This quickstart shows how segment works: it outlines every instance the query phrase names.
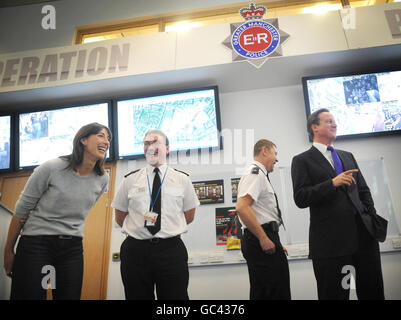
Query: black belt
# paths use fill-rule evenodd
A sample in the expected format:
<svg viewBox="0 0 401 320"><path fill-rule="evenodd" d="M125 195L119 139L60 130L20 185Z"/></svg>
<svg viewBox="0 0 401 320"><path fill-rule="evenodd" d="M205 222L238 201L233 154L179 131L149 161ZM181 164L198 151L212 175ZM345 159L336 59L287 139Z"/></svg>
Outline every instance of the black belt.
<svg viewBox="0 0 401 320"><path fill-rule="evenodd" d="M24 237L28 237L26 238L33 237L47 239L53 239L70 240L75 239L82 240L82 237L69 235L21 235Z"/></svg>
<svg viewBox="0 0 401 320"><path fill-rule="evenodd" d="M271 221L273 222L262 224L264 225L261 225L264 230L266 231L275 232L279 232L279 223L275 221Z"/></svg>
<svg viewBox="0 0 401 320"><path fill-rule="evenodd" d="M275 221L271 221L273 222L266 223L261 225L261 226L264 230L266 232L278 233L279 231L279 223ZM246 228L244 231L252 233Z"/></svg>
<svg viewBox="0 0 401 320"><path fill-rule="evenodd" d="M176 240L180 239L180 235L177 235L177 236L166 238L156 238L158 237L147 239L137 239L133 237L129 236L127 237L132 240L144 242L148 242L152 244L156 244L163 243L174 240Z"/></svg>

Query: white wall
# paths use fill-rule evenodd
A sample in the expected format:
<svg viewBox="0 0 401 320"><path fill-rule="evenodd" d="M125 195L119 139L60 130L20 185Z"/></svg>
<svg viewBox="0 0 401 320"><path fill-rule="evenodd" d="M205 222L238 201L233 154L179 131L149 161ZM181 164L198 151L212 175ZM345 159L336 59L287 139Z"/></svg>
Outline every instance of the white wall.
<svg viewBox="0 0 401 320"><path fill-rule="evenodd" d="M255 142L261 138L267 138L276 143L278 147L279 166L289 166L293 156L307 149L310 145L307 139L306 126L306 117L303 98L302 87L298 86L283 87L221 94L220 100L222 128L231 130L238 129L254 129ZM190 267L190 277L189 294L191 299L249 299L249 284L246 264L239 265L229 265L194 267ZM337 147L353 152L357 160L370 160L384 157L386 169L389 174L389 184L392 191L396 215L401 221L401 171L399 167L399 160L401 156L401 136L396 136L388 137L357 139L336 142ZM317 299L315 280L310 260L290 260L291 287L293 299ZM382 264L386 299L401 299L401 252L382 253ZM175 167L197 176L230 170L234 172L238 165L234 163L230 165L173 165ZM110 261L108 292L108 299L124 299L119 270L119 263ZM144 161L118 161L116 185L120 183L125 172L144 166ZM119 247L123 239L120 229L112 226L111 252L119 252ZM350 296L355 298L355 293Z"/></svg>

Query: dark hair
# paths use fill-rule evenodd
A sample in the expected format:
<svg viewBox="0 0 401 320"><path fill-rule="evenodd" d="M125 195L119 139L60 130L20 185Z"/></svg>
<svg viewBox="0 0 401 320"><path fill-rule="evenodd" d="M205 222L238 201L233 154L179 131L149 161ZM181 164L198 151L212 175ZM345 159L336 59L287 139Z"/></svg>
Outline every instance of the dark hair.
<svg viewBox="0 0 401 320"><path fill-rule="evenodd" d="M109 140L111 140L112 135L108 127L98 123L94 122L86 125L80 128L76 134L73 141L73 150L71 155L60 157L66 159L69 163L66 169L71 169L76 171L81 164L83 160L84 152L84 147L82 143L81 144L81 139L89 137L91 135L98 134L103 128L107 131L109 135ZM104 167L104 163L105 159L101 159L96 162L94 170L97 174L101 176L105 173Z"/></svg>
<svg viewBox="0 0 401 320"><path fill-rule="evenodd" d="M325 108L322 108L316 111L311 114L310 115L307 120L307 130L309 137L310 141L312 142L314 138L314 134L312 129L312 125L314 124L319 125L320 123L320 119L319 117L320 113L326 112L330 112L329 110Z"/></svg>
<svg viewBox="0 0 401 320"><path fill-rule="evenodd" d="M272 147L276 147L276 145L272 142L266 139L260 139L259 142L258 140L254 146L254 157L259 155L262 149L262 147L266 147L269 151Z"/></svg>

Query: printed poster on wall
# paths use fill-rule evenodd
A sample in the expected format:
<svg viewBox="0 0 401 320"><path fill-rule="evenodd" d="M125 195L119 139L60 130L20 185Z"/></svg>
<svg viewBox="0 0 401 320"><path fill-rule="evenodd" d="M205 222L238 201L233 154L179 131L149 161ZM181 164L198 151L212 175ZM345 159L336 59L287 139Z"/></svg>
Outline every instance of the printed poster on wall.
<svg viewBox="0 0 401 320"><path fill-rule="evenodd" d="M240 179L241 178L231 178L231 185L232 197L232 201L233 203L237 202L238 186Z"/></svg>
<svg viewBox="0 0 401 320"><path fill-rule="evenodd" d="M222 208L216 208L216 245L221 246L225 246L230 239L236 239L238 244L240 239L242 235L242 226L240 222L239 218L236 212L235 207L224 207ZM239 250L239 246L235 248Z"/></svg>
<svg viewBox="0 0 401 320"><path fill-rule="evenodd" d="M201 204L201 205L208 204L224 203L224 180L216 180L204 181L192 182L196 193Z"/></svg>

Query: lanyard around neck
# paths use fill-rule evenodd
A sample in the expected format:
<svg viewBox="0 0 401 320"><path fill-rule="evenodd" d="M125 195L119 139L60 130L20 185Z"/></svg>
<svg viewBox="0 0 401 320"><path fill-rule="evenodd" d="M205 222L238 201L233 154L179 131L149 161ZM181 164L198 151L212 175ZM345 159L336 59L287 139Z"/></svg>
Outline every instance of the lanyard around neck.
<svg viewBox="0 0 401 320"><path fill-rule="evenodd" d="M151 201L151 211L153 211L154 206L157 199L160 193L162 185L163 185L164 181L168 168L169 167L167 167L164 175L155 198L156 199L152 200L152 193L150 187L149 176L147 175L148 188ZM158 172L154 173L157 174L158 174Z"/></svg>

